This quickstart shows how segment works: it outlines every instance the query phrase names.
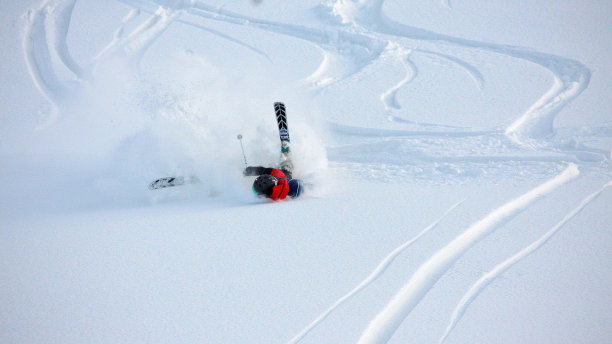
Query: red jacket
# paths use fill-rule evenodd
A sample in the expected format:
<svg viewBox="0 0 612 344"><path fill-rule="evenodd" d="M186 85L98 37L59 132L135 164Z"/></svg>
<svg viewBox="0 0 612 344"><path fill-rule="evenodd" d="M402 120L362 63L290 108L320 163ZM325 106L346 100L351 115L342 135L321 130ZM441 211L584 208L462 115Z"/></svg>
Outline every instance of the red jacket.
<svg viewBox="0 0 612 344"><path fill-rule="evenodd" d="M286 198L289 191L289 184L285 175L281 170L277 169L272 169L270 175L278 179L278 183L275 187L274 185L271 195L269 196L273 201L282 200Z"/></svg>

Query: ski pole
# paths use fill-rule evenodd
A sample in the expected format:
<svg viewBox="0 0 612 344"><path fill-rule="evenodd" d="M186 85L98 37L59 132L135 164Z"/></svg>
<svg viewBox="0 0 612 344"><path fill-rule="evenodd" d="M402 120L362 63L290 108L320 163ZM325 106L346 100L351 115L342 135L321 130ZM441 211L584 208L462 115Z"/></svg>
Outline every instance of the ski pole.
<svg viewBox="0 0 612 344"><path fill-rule="evenodd" d="M240 142L241 147L244 160L245 166L245 168L249 166L248 165L246 157L243 146L242 141L242 135L238 133L237 138Z"/></svg>

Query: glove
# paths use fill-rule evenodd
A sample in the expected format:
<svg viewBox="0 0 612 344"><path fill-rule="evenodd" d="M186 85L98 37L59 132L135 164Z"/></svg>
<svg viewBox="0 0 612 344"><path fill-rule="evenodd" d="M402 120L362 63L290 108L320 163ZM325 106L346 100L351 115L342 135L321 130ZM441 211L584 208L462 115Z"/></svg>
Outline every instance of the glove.
<svg viewBox="0 0 612 344"><path fill-rule="evenodd" d="M280 169L284 171L289 172L290 175L293 170L293 164L291 160L287 159L285 160L283 160L280 164Z"/></svg>
<svg viewBox="0 0 612 344"><path fill-rule="evenodd" d="M249 166L248 167L247 166L243 172L243 175L246 176L253 176L258 174L257 171L257 167Z"/></svg>

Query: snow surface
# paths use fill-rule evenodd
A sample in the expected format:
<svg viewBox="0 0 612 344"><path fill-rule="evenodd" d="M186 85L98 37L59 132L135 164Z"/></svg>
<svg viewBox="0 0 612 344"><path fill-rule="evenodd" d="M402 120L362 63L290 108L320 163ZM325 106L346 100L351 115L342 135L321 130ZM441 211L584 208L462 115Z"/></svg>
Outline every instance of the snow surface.
<svg viewBox="0 0 612 344"><path fill-rule="evenodd" d="M611 269L612 253L612 101L611 2L561 2L346 0L257 1L185 0L31 0L1 2L0 172L4 179L0 191L0 343L608 343L612 335ZM286 102L296 174L314 185L301 199L274 203L252 196L237 135L241 133L249 164L276 164L280 147L273 114L273 101ZM175 175L196 176L201 183L153 191L146 187L155 178Z"/></svg>

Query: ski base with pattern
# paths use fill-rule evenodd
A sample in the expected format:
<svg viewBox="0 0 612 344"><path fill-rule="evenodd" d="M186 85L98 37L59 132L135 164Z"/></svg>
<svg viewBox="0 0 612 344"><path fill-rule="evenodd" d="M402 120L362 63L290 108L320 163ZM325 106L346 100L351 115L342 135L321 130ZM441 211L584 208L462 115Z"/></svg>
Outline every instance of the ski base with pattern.
<svg viewBox="0 0 612 344"><path fill-rule="evenodd" d="M290 138L288 129L288 125L286 109L284 102L275 102L274 107L277 123L279 131L279 135L281 143L281 150L280 165L281 169L284 169L292 171L293 169L293 164L291 160Z"/></svg>
<svg viewBox="0 0 612 344"><path fill-rule="evenodd" d="M176 177L168 177L160 178L150 183L148 187L150 190L154 190L159 189L188 184L196 184L201 181L195 176L191 176L186 178L182 176L178 176Z"/></svg>

